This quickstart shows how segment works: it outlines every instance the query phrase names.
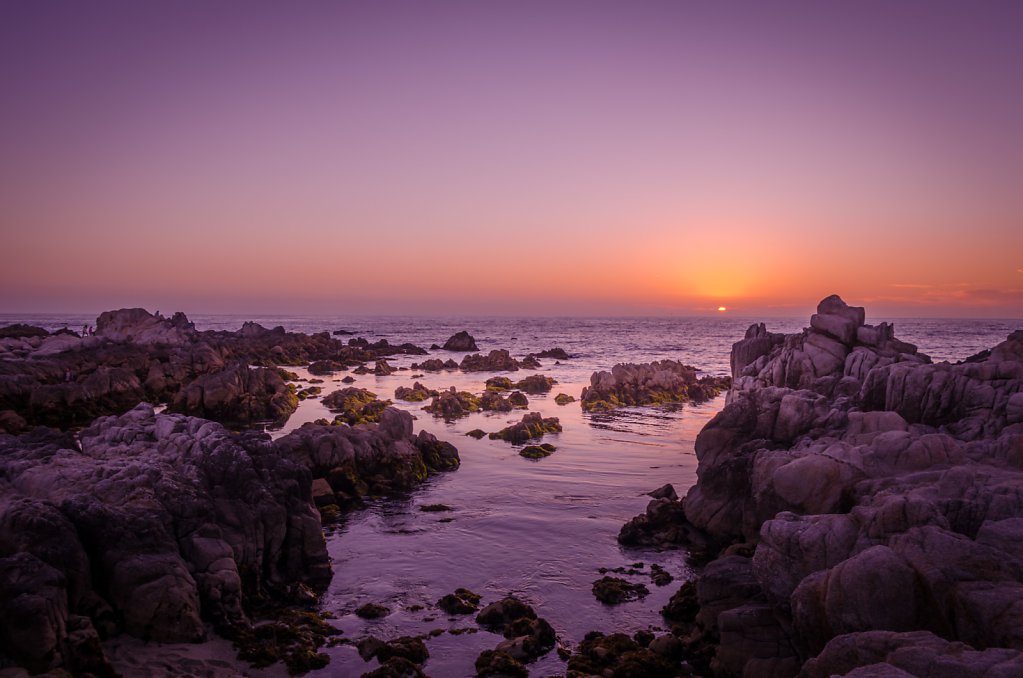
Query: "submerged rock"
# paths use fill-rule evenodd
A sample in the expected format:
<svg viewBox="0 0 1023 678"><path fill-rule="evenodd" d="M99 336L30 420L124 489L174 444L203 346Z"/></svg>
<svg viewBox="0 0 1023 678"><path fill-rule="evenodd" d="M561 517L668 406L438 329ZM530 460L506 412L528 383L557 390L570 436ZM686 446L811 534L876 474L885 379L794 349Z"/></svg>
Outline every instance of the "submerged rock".
<svg viewBox="0 0 1023 678"><path fill-rule="evenodd" d="M470 614L477 611L480 600L480 596L465 588L458 588L451 594L447 594L437 601L437 605L439 608L450 615Z"/></svg>
<svg viewBox="0 0 1023 678"><path fill-rule="evenodd" d="M519 452L520 456L530 459L539 459L548 457L555 452L557 448L553 445L549 443L544 443L540 445L529 445L525 447Z"/></svg>
<svg viewBox="0 0 1023 678"><path fill-rule="evenodd" d="M575 402L575 397L564 393L560 393L555 396L555 401L557 405L562 406Z"/></svg>

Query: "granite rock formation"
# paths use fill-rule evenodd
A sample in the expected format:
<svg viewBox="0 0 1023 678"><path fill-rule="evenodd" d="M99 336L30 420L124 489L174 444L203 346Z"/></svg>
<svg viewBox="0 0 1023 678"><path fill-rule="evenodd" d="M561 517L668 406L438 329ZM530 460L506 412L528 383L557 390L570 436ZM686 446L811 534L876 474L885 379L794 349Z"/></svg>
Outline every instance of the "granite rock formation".
<svg viewBox="0 0 1023 678"><path fill-rule="evenodd" d="M618 364L610 372L598 371L591 375L590 386L584 388L580 398L583 411L601 411L627 406L639 406L709 400L727 388L730 382L728 378L709 376L697 377L697 369L676 361L662 360L647 364Z"/></svg>
<svg viewBox="0 0 1023 678"><path fill-rule="evenodd" d="M700 609L690 630L715 645L712 667L718 675L819 676L843 674L933 676L939 664L955 675L1016 675L1023 666L1023 358L1023 330L992 349L958 364L935 363L895 336L891 324L865 325L864 311L832 296L821 302L806 331L786 336L770 333L762 324L752 326L732 350L733 383L724 408L697 437L698 481L682 502L684 531L699 530L720 549L735 543L705 569L695 588Z"/></svg>

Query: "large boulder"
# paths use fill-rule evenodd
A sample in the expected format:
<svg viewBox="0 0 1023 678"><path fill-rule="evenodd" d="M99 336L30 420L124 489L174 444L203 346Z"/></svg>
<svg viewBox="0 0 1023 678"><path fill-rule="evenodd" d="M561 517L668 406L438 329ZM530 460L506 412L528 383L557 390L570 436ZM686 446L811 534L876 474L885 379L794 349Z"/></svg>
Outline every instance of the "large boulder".
<svg viewBox="0 0 1023 678"><path fill-rule="evenodd" d="M460 331L448 339L444 344L442 348L449 351L470 352L479 350L476 344L474 337L465 331Z"/></svg>
<svg viewBox="0 0 1023 678"><path fill-rule="evenodd" d="M728 377L697 376L697 370L678 361L662 360L647 364L618 364L610 372L600 371L592 373L589 386L583 389L580 399L583 411L598 411L630 406L656 405L706 400L716 396L724 389L728 387L729 381Z"/></svg>

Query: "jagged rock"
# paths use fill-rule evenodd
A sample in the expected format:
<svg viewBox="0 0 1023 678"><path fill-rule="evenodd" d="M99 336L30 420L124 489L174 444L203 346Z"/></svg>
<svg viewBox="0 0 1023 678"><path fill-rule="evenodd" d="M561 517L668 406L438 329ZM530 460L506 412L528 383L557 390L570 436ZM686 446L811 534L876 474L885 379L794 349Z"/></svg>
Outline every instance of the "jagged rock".
<svg viewBox="0 0 1023 678"><path fill-rule="evenodd" d="M480 411L481 407L480 399L468 392L459 392L452 386L449 390L440 392L424 410L431 413L436 417L442 418L448 421L465 416L471 413Z"/></svg>
<svg viewBox="0 0 1023 678"><path fill-rule="evenodd" d="M479 350L473 337L467 331L460 331L448 339L444 344L442 348L449 351L468 352Z"/></svg>
<svg viewBox="0 0 1023 678"><path fill-rule="evenodd" d="M668 520L686 535L703 531L713 548L741 541L751 546L731 547L704 569L697 585L699 609L690 632L715 646L713 669L722 674L793 676L807 658L802 675L932 675L933 667L955 655L955 675L983 675L998 662L1014 668L1023 648L1023 506L1023 430L1017 412L1023 387L1023 331L1012 333L1006 341L963 362L935 364L909 344L896 339L891 325L866 326L863 310L831 297L821 302L808 330L788 336L774 334L755 324L732 350L733 383L724 408L697 436L698 481Z"/></svg>
<svg viewBox="0 0 1023 678"><path fill-rule="evenodd" d="M194 326L183 313L177 312L169 319L153 315L140 308L104 312L96 320L96 336L119 343L128 342L141 345L152 344L162 344L175 345L188 343L196 337Z"/></svg>
<svg viewBox="0 0 1023 678"><path fill-rule="evenodd" d="M504 651L486 650L480 654L475 663L476 677L481 678L495 677L508 678L528 678L529 672L523 664Z"/></svg>
<svg viewBox="0 0 1023 678"><path fill-rule="evenodd" d="M244 424L266 420L282 423L294 412L298 405L298 398L294 388L285 383L276 371L264 368L250 369L245 363L235 363L222 370L203 375L180 390L171 407L171 411L210 419L228 424Z"/></svg>
<svg viewBox="0 0 1023 678"><path fill-rule="evenodd" d="M395 399L413 402L421 402L438 395L438 391L431 389L416 381L411 388L402 386L395 389Z"/></svg>
<svg viewBox="0 0 1023 678"><path fill-rule="evenodd" d="M589 632L579 646L578 652L569 658L567 666L570 676L642 676L646 678L673 678L685 674L679 662L671 660L641 645L627 635L619 633L607 635L597 632Z"/></svg>
<svg viewBox="0 0 1023 678"><path fill-rule="evenodd" d="M420 363L414 363L411 365L411 369L416 370L420 370L432 372L438 372L444 370L451 370L458 369L459 364L450 359L443 361L439 359L433 358Z"/></svg>
<svg viewBox="0 0 1023 678"><path fill-rule="evenodd" d="M606 576L593 583L592 591L597 600L609 605L613 605L635 600L649 595L649 590L644 584L634 584L620 578Z"/></svg>
<svg viewBox="0 0 1023 678"><path fill-rule="evenodd" d="M590 386L584 388L581 397L581 404L584 411L600 411L626 406L655 405L706 400L714 397L729 386L729 378L706 376L698 378L696 369L676 361L664 360L646 364L618 364L610 372L600 371L591 374Z"/></svg>
<svg viewBox="0 0 1023 678"><path fill-rule="evenodd" d="M509 399L501 396L499 392L491 390L487 390L478 398L479 407L484 411L508 412L512 410L513 406Z"/></svg>
<svg viewBox="0 0 1023 678"><path fill-rule="evenodd" d="M283 455L309 470L314 478L326 480L335 494L352 499L368 495L389 494L407 491L425 479L429 473L452 470L458 467L458 454L454 447L423 431L413 437L411 414L389 407L380 413L379 423L355 427L306 424L276 441L276 445Z"/></svg>
<svg viewBox="0 0 1023 678"><path fill-rule="evenodd" d="M323 405L333 412L337 413L335 421L347 423L352 426L380 421L380 417L385 409L390 406L391 402L387 400L382 401L378 400L376 394L364 389L353 387L347 387L328 394L322 400Z"/></svg>
<svg viewBox="0 0 1023 678"><path fill-rule="evenodd" d="M540 413L527 413L520 421L497 432L489 434L489 438L504 440L513 444L523 444L530 440L541 438L547 433L557 433L563 431L558 418L543 418Z"/></svg>
<svg viewBox="0 0 1023 678"><path fill-rule="evenodd" d="M289 591L302 582L321 589L330 579L330 567L318 517L311 502L309 472L282 457L265 434L234 435L215 422L173 414L156 415L150 406L141 405L122 416L101 418L79 434L81 449L69 435L42 428L21 436L0 436L0 473L8 480L0 489L0 569L0 618L21 621L0 633L4 653L37 670L53 667L103 666L102 656L85 656L95 631L88 620L101 621L103 633L116 633L119 628L141 638L167 642L196 641L205 637L204 617L227 629L247 625L242 599L249 596L291 602Z"/></svg>
<svg viewBox="0 0 1023 678"><path fill-rule="evenodd" d="M512 357L507 350L492 350L488 355L484 356L481 354L473 354L465 356L460 364L460 368L465 372L486 371L517 371L520 367L519 363Z"/></svg>
<svg viewBox="0 0 1023 678"><path fill-rule="evenodd" d="M480 596L465 588L458 588L451 594L447 594L437 601L437 605L439 608L450 615L470 614L477 611L480 600Z"/></svg>

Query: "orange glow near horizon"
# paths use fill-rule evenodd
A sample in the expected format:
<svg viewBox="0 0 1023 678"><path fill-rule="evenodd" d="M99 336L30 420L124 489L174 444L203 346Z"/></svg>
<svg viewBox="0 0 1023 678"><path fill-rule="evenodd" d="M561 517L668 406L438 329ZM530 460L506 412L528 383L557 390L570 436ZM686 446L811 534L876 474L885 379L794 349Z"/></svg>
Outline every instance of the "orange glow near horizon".
<svg viewBox="0 0 1023 678"><path fill-rule="evenodd" d="M934 10L923 26L916 13L843 6L791 12L749 1L741 12L715 4L669 3L411 3L398 12L371 2L251 7L227 0L214 12L146 2L130 15L81 3L19 3L16 12L0 6L0 62L13 65L4 71L5 115L0 137L0 312L99 311L127 305L200 312L338 312L390 314L645 315L803 315L832 292L876 315L1023 317L1023 200L1017 186L1023 159L1023 90L1008 87L1023 56L1014 22L963 8Z"/></svg>

